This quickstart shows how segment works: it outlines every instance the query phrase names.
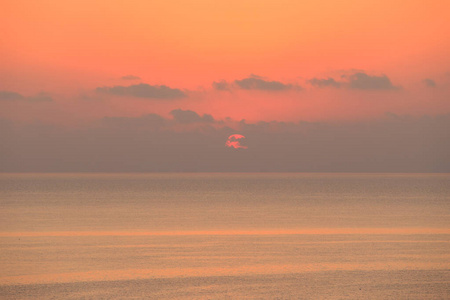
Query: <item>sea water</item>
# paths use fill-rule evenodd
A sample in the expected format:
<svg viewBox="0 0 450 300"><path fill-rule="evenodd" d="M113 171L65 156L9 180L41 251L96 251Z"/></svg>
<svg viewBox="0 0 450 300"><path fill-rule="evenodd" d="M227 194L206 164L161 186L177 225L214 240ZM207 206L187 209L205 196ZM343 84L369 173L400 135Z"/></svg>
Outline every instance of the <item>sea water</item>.
<svg viewBox="0 0 450 300"><path fill-rule="evenodd" d="M450 298L450 174L281 174L199 174L0 174L0 299L78 299L82 298L215 299L443 299Z"/></svg>

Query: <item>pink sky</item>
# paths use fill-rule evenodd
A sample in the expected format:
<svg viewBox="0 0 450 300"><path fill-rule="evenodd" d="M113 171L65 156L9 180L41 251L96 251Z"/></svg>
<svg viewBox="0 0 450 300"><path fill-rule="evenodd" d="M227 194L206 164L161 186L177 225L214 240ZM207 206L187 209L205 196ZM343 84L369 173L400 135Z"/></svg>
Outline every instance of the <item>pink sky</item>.
<svg viewBox="0 0 450 300"><path fill-rule="evenodd" d="M2 44L0 60L0 91L15 92L28 99L43 91L52 97L51 103L35 101L0 101L2 118L32 122L37 120L52 123L76 124L94 121L105 116L138 116L148 113L168 115L171 110L179 108L210 114L217 118L290 121L349 120L381 117L386 113L421 115L450 113L450 60L448 56L450 29L446 12L450 10L448 1L408 1L407 5L402 1L340 1L326 0L303 3L296 1L233 1L211 5L209 1L138 1L128 4L118 1L20 1L5 3L1 16L2 30L0 37ZM139 98L130 94L123 96L96 92L97 87L130 86L140 83L156 86L164 85L184 91L187 96L179 99ZM247 90L232 83L250 77L254 73L265 82L275 81L300 88L264 89L261 85ZM365 86L353 89L349 84L350 76L359 72L369 76ZM321 79L331 78L348 85L321 87L310 84L312 78ZM211 84L224 80L230 84L229 91L216 91ZM386 76L392 85L370 86L380 76ZM129 80L120 78L131 74L139 79Z"/></svg>

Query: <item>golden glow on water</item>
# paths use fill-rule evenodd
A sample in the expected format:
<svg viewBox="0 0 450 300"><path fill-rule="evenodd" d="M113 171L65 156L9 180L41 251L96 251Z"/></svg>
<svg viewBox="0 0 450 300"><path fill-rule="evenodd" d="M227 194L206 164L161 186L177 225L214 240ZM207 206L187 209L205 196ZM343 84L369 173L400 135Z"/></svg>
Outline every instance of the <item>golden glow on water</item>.
<svg viewBox="0 0 450 300"><path fill-rule="evenodd" d="M381 262L376 262L365 264L337 263L320 264L276 265L248 265L216 268L212 267L186 268L142 269L132 269L110 270L64 273L0 277L1 284L39 284L62 283L93 281L104 281L133 280L159 278L192 277L227 276L262 275L273 275L312 272L341 271L358 271L367 270L374 271L387 270L391 271L396 270L446 270L450 264L442 265L434 263L417 263L413 264L402 262L394 262L387 265ZM449 259L450 255L445 258Z"/></svg>
<svg viewBox="0 0 450 300"><path fill-rule="evenodd" d="M263 176L251 174L188 175L76 175L42 176L36 174L24 176L0 176L0 294L7 298L64 298L69 294L79 298L136 298L191 299L203 295L207 298L304 298L309 299L352 298L364 299L411 298L443 299L450 285L450 237L449 176L420 175L408 176L393 175L317 174L267 174Z"/></svg>
<svg viewBox="0 0 450 300"><path fill-rule="evenodd" d="M313 229L290 230L286 229L276 230L227 230L205 231L174 231L152 232L140 232L106 231L102 232L90 231L77 231L55 232L0 232L0 237L59 237L82 236L183 236L210 235L214 236L231 235L316 235L314 234L327 235L354 234L366 234L371 235L384 234L382 235L391 234L450 234L450 229L440 228L311 228Z"/></svg>

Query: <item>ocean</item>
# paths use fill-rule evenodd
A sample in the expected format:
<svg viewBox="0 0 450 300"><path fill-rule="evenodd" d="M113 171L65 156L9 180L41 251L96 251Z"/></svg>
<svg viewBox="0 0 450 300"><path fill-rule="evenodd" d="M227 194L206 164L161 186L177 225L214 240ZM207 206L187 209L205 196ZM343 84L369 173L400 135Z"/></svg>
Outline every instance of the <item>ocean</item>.
<svg viewBox="0 0 450 300"><path fill-rule="evenodd" d="M354 174L276 173L161 173L157 174L0 174L0 299L360 299L450 299L450 174Z"/></svg>

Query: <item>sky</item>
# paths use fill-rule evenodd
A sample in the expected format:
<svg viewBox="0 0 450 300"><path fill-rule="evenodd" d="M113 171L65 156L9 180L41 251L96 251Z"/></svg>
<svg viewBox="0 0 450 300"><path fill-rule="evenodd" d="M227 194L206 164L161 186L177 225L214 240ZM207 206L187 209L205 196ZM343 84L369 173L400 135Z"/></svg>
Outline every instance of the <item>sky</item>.
<svg viewBox="0 0 450 300"><path fill-rule="evenodd" d="M314 1L268 0L264 1L242 0L216 1L170 0L160 1L4 0L0 15L0 172L7 172L272 172L450 172L450 23L448 19L449 1L322 0Z"/></svg>

